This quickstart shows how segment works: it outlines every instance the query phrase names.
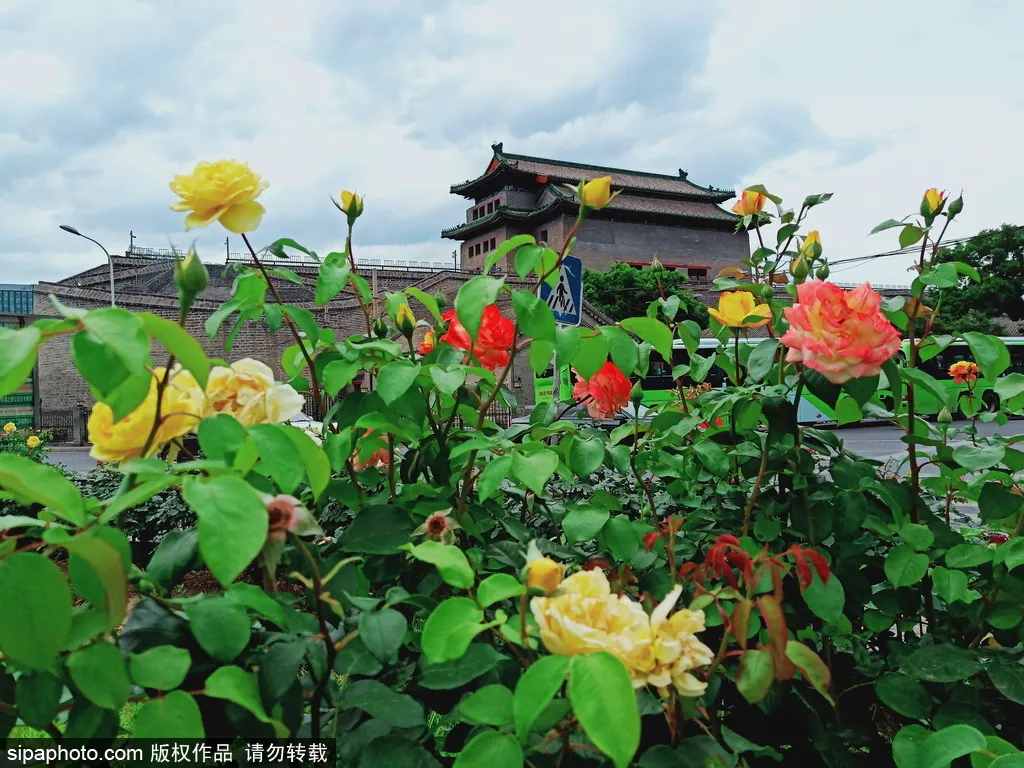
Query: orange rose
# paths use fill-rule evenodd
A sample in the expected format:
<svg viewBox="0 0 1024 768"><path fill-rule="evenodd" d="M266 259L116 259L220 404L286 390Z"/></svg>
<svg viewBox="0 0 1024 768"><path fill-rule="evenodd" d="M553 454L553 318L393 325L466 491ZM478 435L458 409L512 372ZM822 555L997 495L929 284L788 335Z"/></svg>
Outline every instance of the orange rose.
<svg viewBox="0 0 1024 768"><path fill-rule="evenodd" d="M900 335L880 310L881 297L867 283L851 291L846 291L831 283L813 280L797 286L797 302L783 311L791 327L781 339L782 344L790 348L785 361L792 363L801 362L806 367L817 371L834 384L842 384L853 378L878 375L882 364L896 354L900 346Z"/></svg>
<svg viewBox="0 0 1024 768"><path fill-rule="evenodd" d="M434 349L435 343L435 334L433 330L428 330L425 334L417 350L418 354L423 355L429 354Z"/></svg>
<svg viewBox="0 0 1024 768"><path fill-rule="evenodd" d="M448 331L439 338L453 347L468 351L472 348L472 354L482 366L490 370L507 365L509 361L509 350L514 342L515 327L512 321L502 316L497 306L492 304L484 308L479 330L474 344L468 332L456 316L455 310L450 310L443 315L443 319L450 322Z"/></svg>
<svg viewBox="0 0 1024 768"><path fill-rule="evenodd" d="M741 216L748 216L760 212L764 208L767 198L765 194L754 190L746 189L741 194L739 199L732 209L733 212Z"/></svg>
<svg viewBox="0 0 1024 768"><path fill-rule="evenodd" d="M595 419L610 418L625 407L628 403L632 385L626 376L610 361L606 361L600 370L588 380L578 379L573 391L573 396L579 403L589 397L587 404L588 413Z"/></svg>
<svg viewBox="0 0 1024 768"><path fill-rule="evenodd" d="M964 383L976 381L978 377L977 375L979 370L978 365L971 361L960 361L951 365L948 370L949 375L953 378L954 383Z"/></svg>
<svg viewBox="0 0 1024 768"><path fill-rule="evenodd" d="M351 458L354 471L360 471L368 467L382 467L390 465L391 458L388 447L380 448L371 453L364 461L358 457L361 452L357 446L353 451ZM383 439L384 443L390 446L390 436L385 434L384 438L375 438L375 442L379 443ZM375 430L369 429L363 435L363 439L371 438L375 433Z"/></svg>

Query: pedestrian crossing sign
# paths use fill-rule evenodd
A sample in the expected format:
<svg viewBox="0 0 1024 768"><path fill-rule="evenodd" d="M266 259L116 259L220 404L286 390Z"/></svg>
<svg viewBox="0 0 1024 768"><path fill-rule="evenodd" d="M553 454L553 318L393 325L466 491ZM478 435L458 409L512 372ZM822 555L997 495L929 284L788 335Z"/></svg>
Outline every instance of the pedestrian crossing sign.
<svg viewBox="0 0 1024 768"><path fill-rule="evenodd" d="M561 264L558 279L553 287L546 282L542 282L540 288L540 298L547 303L551 309L556 321L561 324L578 326L581 322L582 306L582 277L583 265L580 258L570 255L564 257Z"/></svg>

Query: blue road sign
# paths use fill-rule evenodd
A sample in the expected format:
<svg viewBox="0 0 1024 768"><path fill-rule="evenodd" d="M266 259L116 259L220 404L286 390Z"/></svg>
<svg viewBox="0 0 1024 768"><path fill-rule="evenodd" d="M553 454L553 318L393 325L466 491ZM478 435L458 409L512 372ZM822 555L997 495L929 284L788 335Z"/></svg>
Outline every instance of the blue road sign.
<svg viewBox="0 0 1024 768"><path fill-rule="evenodd" d="M540 298L548 304L552 311L556 322L566 325L573 325L577 326L581 323L582 305L582 279L583 265L581 259L575 256L570 255L563 258L558 279L554 287L545 282L540 285Z"/></svg>

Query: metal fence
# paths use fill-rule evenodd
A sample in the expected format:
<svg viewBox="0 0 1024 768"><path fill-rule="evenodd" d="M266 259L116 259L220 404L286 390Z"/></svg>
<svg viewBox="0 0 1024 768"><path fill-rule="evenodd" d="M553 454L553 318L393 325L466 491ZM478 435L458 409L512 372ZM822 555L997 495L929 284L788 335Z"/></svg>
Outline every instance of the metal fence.
<svg viewBox="0 0 1024 768"><path fill-rule="evenodd" d="M79 445L85 445L86 425L86 410L80 406L71 408L41 409L38 428L51 431L53 436L52 441L56 443Z"/></svg>

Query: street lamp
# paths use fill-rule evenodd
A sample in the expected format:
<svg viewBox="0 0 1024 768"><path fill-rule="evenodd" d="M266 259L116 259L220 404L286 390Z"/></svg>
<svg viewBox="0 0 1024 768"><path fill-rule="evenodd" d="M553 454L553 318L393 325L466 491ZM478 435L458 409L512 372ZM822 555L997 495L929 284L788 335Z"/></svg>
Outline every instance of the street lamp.
<svg viewBox="0 0 1024 768"><path fill-rule="evenodd" d="M94 243L101 248L107 257L109 269L110 297L111 307L115 306L114 283L114 267L112 258L107 250L101 243L94 239L83 234L75 228L69 225L61 224L58 228L73 235L81 237Z"/></svg>

